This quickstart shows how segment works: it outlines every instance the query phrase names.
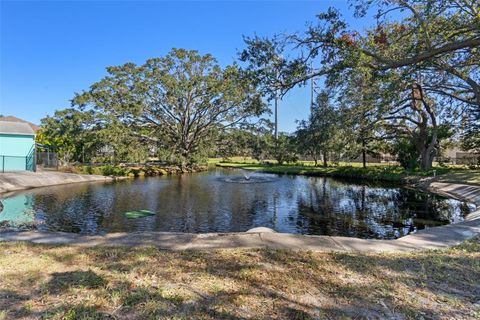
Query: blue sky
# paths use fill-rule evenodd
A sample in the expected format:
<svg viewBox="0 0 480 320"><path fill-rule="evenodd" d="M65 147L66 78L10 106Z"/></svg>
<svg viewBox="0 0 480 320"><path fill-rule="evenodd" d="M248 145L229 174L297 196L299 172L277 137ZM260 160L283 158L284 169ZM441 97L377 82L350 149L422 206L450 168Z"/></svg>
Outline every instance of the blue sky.
<svg viewBox="0 0 480 320"><path fill-rule="evenodd" d="M362 29L368 22L354 19L346 1L196 1L192 2L180 1L174 2L152 1L148 2L106 1L0 1L0 114L16 116L39 124L41 118L52 114L57 109L62 109L70 106L70 100L75 93L86 89L106 74L105 67L130 62L141 63L150 58L164 55L173 47L199 50L201 54L212 53L222 65L231 64L237 57L237 52L244 47L242 35L252 35L269 36L275 33L303 31L307 21L313 21L316 14L332 6L339 8L352 26ZM295 121L308 117L310 96L308 88L299 88L289 93L280 104L279 130L291 132L296 129Z"/></svg>

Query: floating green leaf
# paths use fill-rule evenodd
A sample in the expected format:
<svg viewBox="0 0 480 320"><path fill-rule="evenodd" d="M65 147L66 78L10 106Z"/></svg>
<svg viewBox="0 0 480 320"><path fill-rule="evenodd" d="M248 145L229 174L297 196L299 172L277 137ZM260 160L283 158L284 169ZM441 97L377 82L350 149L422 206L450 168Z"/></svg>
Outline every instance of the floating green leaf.
<svg viewBox="0 0 480 320"><path fill-rule="evenodd" d="M141 218L143 217L155 215L155 213L148 210L135 210L137 211L133 211L125 212L124 215L129 219Z"/></svg>

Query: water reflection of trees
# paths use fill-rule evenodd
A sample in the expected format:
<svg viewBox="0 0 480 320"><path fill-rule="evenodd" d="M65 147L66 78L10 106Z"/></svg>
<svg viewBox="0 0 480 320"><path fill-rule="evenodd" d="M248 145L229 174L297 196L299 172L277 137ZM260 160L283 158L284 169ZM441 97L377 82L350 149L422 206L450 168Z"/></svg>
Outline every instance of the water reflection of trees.
<svg viewBox="0 0 480 320"><path fill-rule="evenodd" d="M52 230L85 234L97 234L105 231L102 227L103 222L110 212L110 202L107 197L113 193L108 188L100 190L93 185L85 189L72 189L66 188L65 192L51 193L45 194L40 197L40 201L37 201L36 208L38 218L44 222L39 227L40 230Z"/></svg>
<svg viewBox="0 0 480 320"><path fill-rule="evenodd" d="M403 188L390 188L370 187L363 185L345 184L329 179L318 179L311 182L307 192L299 195L298 205L299 209L296 224L302 229L302 233L334 235L343 235L379 238L394 238L403 236L415 230L459 221L470 211L464 203L411 189Z"/></svg>
<svg viewBox="0 0 480 320"><path fill-rule="evenodd" d="M53 230L89 234L100 233L106 231L146 231L150 230L165 231L200 232L245 231L245 227L255 225L256 212L264 213L267 206L266 195L252 190L244 193L243 186L234 184L221 184L201 175L180 175L162 178L141 179L124 183L106 185L99 189L95 186L84 186L77 188L70 186L64 190L56 189L36 195L38 205L36 207L37 214L45 222L39 230ZM129 220L124 217L122 213L126 211L145 209L158 213L155 216Z"/></svg>

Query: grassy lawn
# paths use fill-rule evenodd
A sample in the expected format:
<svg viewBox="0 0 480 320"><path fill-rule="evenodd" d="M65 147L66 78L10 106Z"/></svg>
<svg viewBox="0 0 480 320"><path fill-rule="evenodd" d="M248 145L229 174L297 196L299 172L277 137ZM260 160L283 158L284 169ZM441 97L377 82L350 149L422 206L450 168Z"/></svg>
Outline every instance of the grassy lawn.
<svg viewBox="0 0 480 320"><path fill-rule="evenodd" d="M375 318L474 319L480 317L480 238L448 250L395 254L320 253L262 250L233 250L169 252L151 248L85 248L14 243L0 243L0 319L42 318L47 319L292 319L352 319Z"/></svg>
<svg viewBox="0 0 480 320"><path fill-rule="evenodd" d="M437 176L439 181L463 183L480 184L480 170L468 169L460 166L436 167L429 171L413 170L406 170L398 165L378 164L369 164L366 168L362 168L361 163L340 163L335 166L324 167L318 166L314 166L312 162L306 161L295 164L289 164L279 165L274 162L270 162L270 164L263 164L251 159L235 158L228 162L223 162L219 159L211 159L209 163L223 167L232 167L278 174L294 174L314 176L327 176L354 179L360 179L372 181L389 181L396 182L415 181L421 178Z"/></svg>
<svg viewBox="0 0 480 320"><path fill-rule="evenodd" d="M480 185L480 170L453 170L444 174L439 177L438 181L443 182L463 182L469 184L476 184Z"/></svg>

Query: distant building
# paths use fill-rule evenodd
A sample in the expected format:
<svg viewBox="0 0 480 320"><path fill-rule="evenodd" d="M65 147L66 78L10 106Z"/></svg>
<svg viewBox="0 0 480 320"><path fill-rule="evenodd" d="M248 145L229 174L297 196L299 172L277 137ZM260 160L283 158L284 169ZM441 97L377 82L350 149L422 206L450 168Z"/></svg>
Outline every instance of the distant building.
<svg viewBox="0 0 480 320"><path fill-rule="evenodd" d="M35 171L35 132L31 125L27 122L17 118L14 118L21 121L10 121L0 120L0 172L13 171Z"/></svg>
<svg viewBox="0 0 480 320"><path fill-rule="evenodd" d="M478 164L480 159L480 154L472 151L468 151L462 150L457 147L452 147L446 149L438 159L435 160L442 162L441 161L449 163L458 164L468 165L473 164Z"/></svg>

